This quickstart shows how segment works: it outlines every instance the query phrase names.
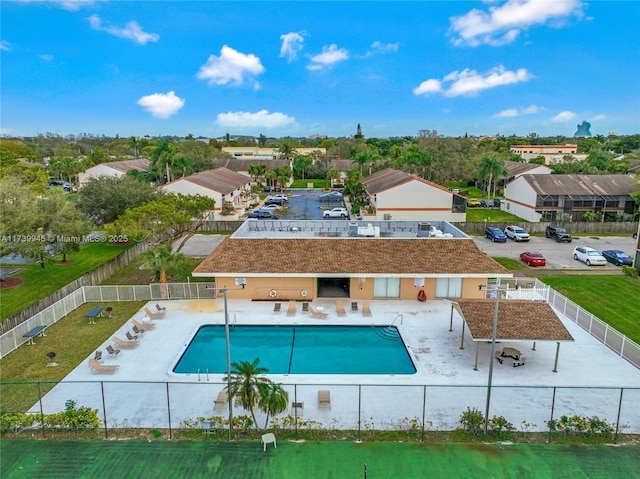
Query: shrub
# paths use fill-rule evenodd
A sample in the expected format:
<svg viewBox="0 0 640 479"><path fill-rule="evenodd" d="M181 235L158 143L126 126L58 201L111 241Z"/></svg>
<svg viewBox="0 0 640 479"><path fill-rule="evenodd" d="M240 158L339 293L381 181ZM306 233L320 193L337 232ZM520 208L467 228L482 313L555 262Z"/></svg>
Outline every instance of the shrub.
<svg viewBox="0 0 640 479"><path fill-rule="evenodd" d="M468 409L460 416L459 422L464 430L476 436L481 434L483 432L484 422L484 415L477 409L466 408Z"/></svg>
<svg viewBox="0 0 640 479"><path fill-rule="evenodd" d="M626 266L622 266L622 272L626 275L630 277L634 278L638 276L638 269L632 266L628 266L624 265Z"/></svg>
<svg viewBox="0 0 640 479"><path fill-rule="evenodd" d="M552 433L553 432L567 436L597 437L605 439L613 438L614 426L595 416L589 418L575 415L570 417L562 415L559 419L546 421L546 423Z"/></svg>

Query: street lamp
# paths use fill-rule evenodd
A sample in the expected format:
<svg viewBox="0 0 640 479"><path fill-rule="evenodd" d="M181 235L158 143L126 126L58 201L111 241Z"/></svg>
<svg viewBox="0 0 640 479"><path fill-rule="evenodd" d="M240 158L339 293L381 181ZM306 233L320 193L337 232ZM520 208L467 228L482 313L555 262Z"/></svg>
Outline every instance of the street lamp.
<svg viewBox="0 0 640 479"><path fill-rule="evenodd" d="M478 287L481 292L485 288L490 287L491 292L495 294L495 304L492 329L491 342L491 348L489 366L489 368L487 392L484 425L484 434L487 434L491 394L493 367L493 361L495 354L495 348L497 329L499 305L499 301L501 294L505 293L508 288L501 288L497 285L481 285Z"/></svg>
<svg viewBox="0 0 640 479"><path fill-rule="evenodd" d="M233 413L232 407L233 397L231 393L231 363L230 344L229 323L229 319L227 299L227 291L240 290L245 288L246 282L245 278L237 278L234 283L240 287L230 289L226 286L219 288L207 288L216 291L221 291L223 295L224 308L225 328L226 361L227 391L229 395L229 441L231 440Z"/></svg>

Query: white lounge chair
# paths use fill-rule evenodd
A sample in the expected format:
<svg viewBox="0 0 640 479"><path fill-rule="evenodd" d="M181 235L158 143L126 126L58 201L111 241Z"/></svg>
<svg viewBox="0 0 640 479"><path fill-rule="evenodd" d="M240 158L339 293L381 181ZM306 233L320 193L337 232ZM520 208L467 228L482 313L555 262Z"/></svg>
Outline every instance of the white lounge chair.
<svg viewBox="0 0 640 479"><path fill-rule="evenodd" d="M119 367L119 365L107 365L99 363L96 359L89 359L89 365L93 372L110 374L116 371Z"/></svg>
<svg viewBox="0 0 640 479"><path fill-rule="evenodd" d="M331 404L330 391L328 390L321 390L319 391L318 392L318 404L319 408L326 408L331 409Z"/></svg>

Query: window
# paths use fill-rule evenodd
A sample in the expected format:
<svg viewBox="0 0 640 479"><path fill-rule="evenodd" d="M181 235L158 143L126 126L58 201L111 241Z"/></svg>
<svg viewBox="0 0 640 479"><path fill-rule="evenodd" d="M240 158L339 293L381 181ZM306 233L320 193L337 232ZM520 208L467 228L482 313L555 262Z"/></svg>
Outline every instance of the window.
<svg viewBox="0 0 640 479"><path fill-rule="evenodd" d="M374 278L374 297L394 297L396 298L400 296L400 278Z"/></svg>
<svg viewBox="0 0 640 479"><path fill-rule="evenodd" d="M436 289L435 296L440 298L449 297L462 297L462 278L438 278L436 281Z"/></svg>

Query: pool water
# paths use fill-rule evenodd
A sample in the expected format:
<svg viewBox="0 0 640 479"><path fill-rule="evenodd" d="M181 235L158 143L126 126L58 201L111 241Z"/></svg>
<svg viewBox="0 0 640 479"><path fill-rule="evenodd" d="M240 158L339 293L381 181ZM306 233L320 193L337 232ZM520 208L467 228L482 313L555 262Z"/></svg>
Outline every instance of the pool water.
<svg viewBox="0 0 640 479"><path fill-rule="evenodd" d="M230 326L231 362L247 361L252 362L259 357L261 367L267 368L269 374L414 374L416 369L398 332L396 327L346 326ZM206 325L200 327L174 368L173 373L190 373L205 372L226 374L226 349L224 326Z"/></svg>

